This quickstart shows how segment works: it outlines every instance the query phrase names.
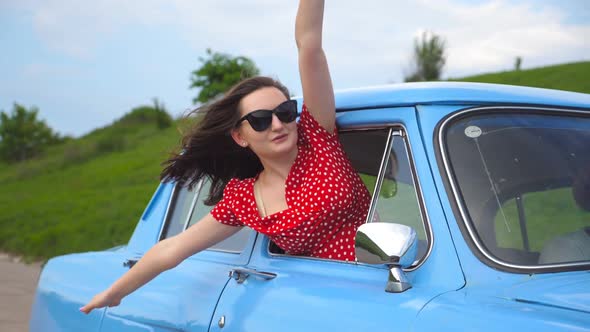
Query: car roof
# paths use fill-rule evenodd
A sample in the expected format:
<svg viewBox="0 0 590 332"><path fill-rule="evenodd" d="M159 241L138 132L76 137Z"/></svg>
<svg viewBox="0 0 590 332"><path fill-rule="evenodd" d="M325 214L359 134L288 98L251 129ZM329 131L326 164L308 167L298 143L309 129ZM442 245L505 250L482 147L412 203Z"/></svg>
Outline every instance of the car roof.
<svg viewBox="0 0 590 332"><path fill-rule="evenodd" d="M545 105L581 108L590 108L590 94L538 88L497 84L462 82L422 82L418 83L404 83L353 89L339 90L335 92L337 111L353 110L357 109L439 104L444 105L493 105L504 104Z"/></svg>

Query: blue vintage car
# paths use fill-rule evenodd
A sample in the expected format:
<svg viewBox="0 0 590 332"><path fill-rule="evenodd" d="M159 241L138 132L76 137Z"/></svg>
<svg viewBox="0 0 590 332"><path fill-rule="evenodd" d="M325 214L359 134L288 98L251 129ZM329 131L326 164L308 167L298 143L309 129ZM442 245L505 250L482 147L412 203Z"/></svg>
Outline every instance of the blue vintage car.
<svg viewBox="0 0 590 332"><path fill-rule="evenodd" d="M89 316L79 313L78 308L117 279L156 242L183 231L211 209L202 203L210 185L204 181L191 191L169 182L159 185L127 245L108 250L67 255L51 259L42 270L31 315L30 331L421 331L444 330L479 331L590 331L590 95L560 91L500 85L443 82L406 84L342 91L336 94L339 135L345 151L373 196L370 213L356 236L357 263L285 255L269 238L246 229L206 251L196 254L125 298L120 306L93 311Z"/></svg>

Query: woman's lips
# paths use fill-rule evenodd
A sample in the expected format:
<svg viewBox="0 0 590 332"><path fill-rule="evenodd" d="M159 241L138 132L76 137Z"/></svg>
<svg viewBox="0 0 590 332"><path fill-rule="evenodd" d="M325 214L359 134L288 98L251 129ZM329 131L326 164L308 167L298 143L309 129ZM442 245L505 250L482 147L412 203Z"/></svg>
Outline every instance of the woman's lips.
<svg viewBox="0 0 590 332"><path fill-rule="evenodd" d="M282 135L279 135L272 139L273 142L279 142L284 140L289 135L285 134L280 134Z"/></svg>

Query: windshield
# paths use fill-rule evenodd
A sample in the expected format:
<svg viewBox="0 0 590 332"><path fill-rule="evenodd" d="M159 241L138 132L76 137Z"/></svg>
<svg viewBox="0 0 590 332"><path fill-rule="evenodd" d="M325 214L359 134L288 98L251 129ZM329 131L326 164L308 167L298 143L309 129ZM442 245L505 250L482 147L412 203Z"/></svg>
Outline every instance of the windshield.
<svg viewBox="0 0 590 332"><path fill-rule="evenodd" d="M515 109L500 113L470 113L452 122L444 132L445 151L463 209L467 217L468 228L475 241L489 254L502 261L518 265L549 265L562 263L585 262L590 261L590 119L586 114L544 113L534 113Z"/></svg>

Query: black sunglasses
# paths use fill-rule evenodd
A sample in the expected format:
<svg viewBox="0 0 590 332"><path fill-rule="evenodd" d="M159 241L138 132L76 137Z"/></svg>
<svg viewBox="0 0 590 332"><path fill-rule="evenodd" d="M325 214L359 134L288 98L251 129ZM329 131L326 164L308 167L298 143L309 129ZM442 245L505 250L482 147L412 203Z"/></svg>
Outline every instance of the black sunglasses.
<svg viewBox="0 0 590 332"><path fill-rule="evenodd" d="M260 132L268 129L272 122L272 115L275 114L280 121L284 123L289 123L295 120L297 116L297 104L296 100L288 100L278 105L274 110L258 110L251 112L244 116L236 123L236 127L245 120L247 120L252 128L256 131Z"/></svg>

